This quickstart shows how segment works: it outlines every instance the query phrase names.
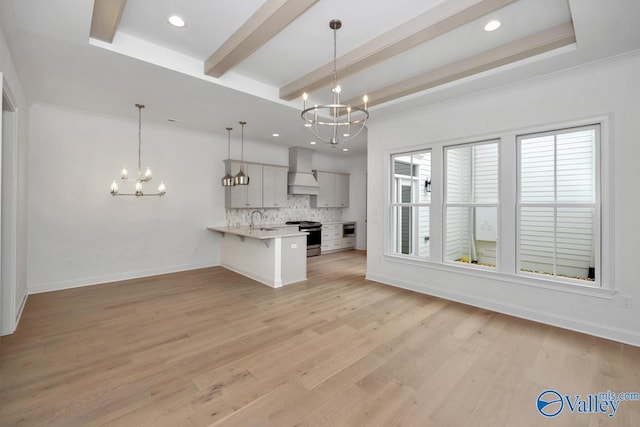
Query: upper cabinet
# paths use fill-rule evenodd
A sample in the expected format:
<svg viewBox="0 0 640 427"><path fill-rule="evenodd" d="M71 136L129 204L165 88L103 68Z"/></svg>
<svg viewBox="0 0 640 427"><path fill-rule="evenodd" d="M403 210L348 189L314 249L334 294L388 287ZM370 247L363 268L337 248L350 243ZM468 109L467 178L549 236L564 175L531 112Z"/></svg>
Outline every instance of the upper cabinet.
<svg viewBox="0 0 640 427"><path fill-rule="evenodd" d="M317 196L311 196L311 207L319 208L326 207L349 207L349 174L321 171L315 170L314 175L319 185L319 191Z"/></svg>
<svg viewBox="0 0 640 427"><path fill-rule="evenodd" d="M225 198L225 208L240 208L287 207L287 176L288 168L283 166L275 166L244 162L244 173L249 176L249 184L230 187L226 189ZM231 174L235 176L239 172L241 163L240 161L231 160Z"/></svg>
<svg viewBox="0 0 640 427"><path fill-rule="evenodd" d="M288 168L268 165L263 165L263 207L268 208L281 208L287 206L287 190Z"/></svg>
<svg viewBox="0 0 640 427"><path fill-rule="evenodd" d="M336 173L334 176L335 180L334 185L334 191L335 189L334 198L335 206L340 207L349 207L349 184L350 174Z"/></svg>

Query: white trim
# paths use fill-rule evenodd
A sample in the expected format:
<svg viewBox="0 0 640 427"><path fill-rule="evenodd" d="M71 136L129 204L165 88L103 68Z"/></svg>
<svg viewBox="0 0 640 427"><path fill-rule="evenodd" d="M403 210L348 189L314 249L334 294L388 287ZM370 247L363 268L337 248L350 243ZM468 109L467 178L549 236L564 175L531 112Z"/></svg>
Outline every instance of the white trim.
<svg viewBox="0 0 640 427"><path fill-rule="evenodd" d="M392 177L386 180L384 218L384 238L383 257L390 259L405 259L409 264L420 265L428 264L432 268L446 267L446 271L463 273L470 270L475 270L473 266L448 265L445 261L444 241L446 234L446 223L444 213L444 201L446 166L445 148L469 144L479 144L497 142L499 147L505 147L510 141L517 145L518 136L567 129L600 125L599 145L600 149L600 159L599 163L601 192L599 192L600 212L600 261L596 273L600 280L596 286L582 284L581 281L558 277L551 280L543 277L533 278L519 276L519 260L515 254L506 261L502 259L513 255L503 252L503 242L496 246L497 264L496 269L488 273L503 275L506 279L496 279L527 285L562 291L566 287L576 288L578 294L582 294L582 289L588 289L587 294L591 294L591 289L600 289L604 291L601 295L609 295L611 299L615 293L614 270L615 261L614 226L614 155L613 114L602 114L557 122L550 122L522 128L511 128L484 134L474 137L462 137L384 149L385 162L384 169L387 176L391 176L391 160L393 156L431 150L432 186L431 205L442 207L438 209L430 209L430 255L428 259L395 254L392 249L392 230L390 213ZM498 220L498 241L501 242L503 236L502 211L513 204L513 211L516 216L516 223L513 232L516 253L519 243L519 229L517 219L519 215L518 190L516 183L513 195L502 195L504 162L503 149L498 149L499 160L498 183L499 187ZM513 170L514 176L518 177L519 150L515 147L516 164ZM441 227L432 227L433 222L438 219ZM434 239L441 232L439 240Z"/></svg>
<svg viewBox="0 0 640 427"><path fill-rule="evenodd" d="M269 277L263 276L257 274L252 270L247 270L233 266L222 262L221 267L236 273L247 277L262 284L266 285L272 288L278 288L282 287L282 280L277 278L273 282Z"/></svg>
<svg viewBox="0 0 640 427"><path fill-rule="evenodd" d="M28 286L28 295L53 291L69 289L103 284L127 280L172 273L199 269L220 266L208 263L202 263L200 264L190 264L131 272L89 277L55 282L37 284Z"/></svg>
<svg viewBox="0 0 640 427"><path fill-rule="evenodd" d="M9 197L7 205L3 208L8 217L4 218L10 223L4 233L0 233L0 241L7 249L2 255L2 262L4 269L0 264L0 291L3 295L0 299L2 318L0 322L0 334L4 335L13 333L17 327L20 316L17 300L17 250L18 192L17 188L18 172L18 136L19 130L17 102L11 91L4 74L0 72L0 85L1 103L6 99L10 109L6 113L12 117L10 121L4 122L5 110L0 117L0 189L6 184L10 186L8 194L0 191L0 198ZM6 163L10 163L9 170L11 174L7 183L3 183L2 176L5 172L3 167ZM8 130L10 139L6 141L3 139ZM5 158L6 154L11 154L10 158ZM0 199L0 207L3 203Z"/></svg>
<svg viewBox="0 0 640 427"><path fill-rule="evenodd" d="M16 328L19 323L20 320L28 298L28 293L25 292L25 293L18 308L18 311L16 317Z"/></svg>
<svg viewBox="0 0 640 427"><path fill-rule="evenodd" d="M395 255L384 255L384 259L391 262L408 264L413 266L426 268L473 277L483 278L512 284L532 287L599 298L609 300L613 300L618 291L614 290L575 282L567 283L532 275L530 276L517 275L498 271L492 268L478 266L473 264L447 263L434 262L420 258Z"/></svg>
<svg viewBox="0 0 640 427"><path fill-rule="evenodd" d="M602 263L603 242L606 238L602 233L602 225L603 219L602 212L601 183L605 176L602 172L603 167L602 148L602 142L603 122L596 121L579 125L563 126L556 129L548 129L542 132L522 133L516 135L516 216L516 269L515 274L523 276L529 276L537 273L530 273L522 271L520 250L521 246L521 211L523 207L545 207L553 209L553 275L558 282L575 283L570 279L557 275L557 242L558 210L564 208L589 208L595 211L594 229L596 254L594 265L596 271L594 286L601 288L613 288L612 284L605 286L603 282L603 270L612 269L613 263L607 269ZM595 130L595 139L594 143L595 155L595 200L590 203L557 202L557 139L558 135L582 131L583 130ZM543 136L553 136L554 163L554 185L553 202L521 202L521 178L522 162L521 155L523 139L541 137Z"/></svg>
<svg viewBox="0 0 640 427"><path fill-rule="evenodd" d="M616 341L634 346L640 347L640 334L634 330L603 326L596 323L585 321L578 321L572 318L538 310L534 310L521 306L500 303L494 300L478 297L471 297L467 295L449 291L422 283L416 283L404 281L378 274L367 274L366 279L388 285L465 304L541 323L559 327L570 330Z"/></svg>

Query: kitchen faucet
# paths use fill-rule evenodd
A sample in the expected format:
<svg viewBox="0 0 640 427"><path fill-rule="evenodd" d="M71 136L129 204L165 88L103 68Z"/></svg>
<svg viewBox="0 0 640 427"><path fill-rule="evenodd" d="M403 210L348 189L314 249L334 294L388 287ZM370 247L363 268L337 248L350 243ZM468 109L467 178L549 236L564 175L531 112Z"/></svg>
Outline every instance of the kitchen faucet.
<svg viewBox="0 0 640 427"><path fill-rule="evenodd" d="M254 230L255 226L254 225L254 214L257 213L260 215L260 220L262 221L263 219L263 215L261 211L255 210L253 211L252 212L250 218L250 230Z"/></svg>

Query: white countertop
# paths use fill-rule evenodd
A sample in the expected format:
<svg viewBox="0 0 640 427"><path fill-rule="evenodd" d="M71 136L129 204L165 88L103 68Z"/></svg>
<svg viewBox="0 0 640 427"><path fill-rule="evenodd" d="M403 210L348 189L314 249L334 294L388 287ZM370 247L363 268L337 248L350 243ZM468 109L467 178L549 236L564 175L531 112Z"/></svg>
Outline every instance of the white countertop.
<svg viewBox="0 0 640 427"><path fill-rule="evenodd" d="M282 227L265 225L263 226L256 226L254 230L251 230L249 226L231 227L224 226L216 227L217 226L206 227L210 230L222 233L226 233L262 240L267 239L298 236L304 236L308 234L307 232L302 232L292 227Z"/></svg>

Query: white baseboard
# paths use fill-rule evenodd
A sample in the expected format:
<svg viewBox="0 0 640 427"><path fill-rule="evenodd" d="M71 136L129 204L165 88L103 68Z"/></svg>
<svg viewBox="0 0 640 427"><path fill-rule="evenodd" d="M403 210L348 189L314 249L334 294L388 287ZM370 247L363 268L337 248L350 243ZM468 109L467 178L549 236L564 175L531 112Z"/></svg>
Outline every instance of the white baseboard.
<svg viewBox="0 0 640 427"><path fill-rule="evenodd" d="M201 264L191 264L187 265L171 266L155 269L144 270L106 275L81 278L71 280L31 285L28 286L28 294L36 294L46 292L96 285L120 281L140 278L178 272L218 266L206 262Z"/></svg>
<svg viewBox="0 0 640 427"><path fill-rule="evenodd" d="M557 314L504 303L493 300L456 293L420 283L412 283L383 275L367 273L366 279L388 285L469 305L525 319L603 338L635 346L640 348L640 335L636 331L602 325L582 320L578 320Z"/></svg>
<svg viewBox="0 0 640 427"><path fill-rule="evenodd" d="M282 280L278 283L273 283L269 278L261 276L256 274L252 271L248 271L234 266L229 265L225 263L222 263L221 266L229 270L242 275L248 277L253 280L257 281L272 288L277 288L282 287Z"/></svg>
<svg viewBox="0 0 640 427"><path fill-rule="evenodd" d="M17 312L16 319L16 323L15 321L16 327L18 325L21 318L21 316L25 307L28 296L28 292L25 292L23 296L19 307Z"/></svg>

